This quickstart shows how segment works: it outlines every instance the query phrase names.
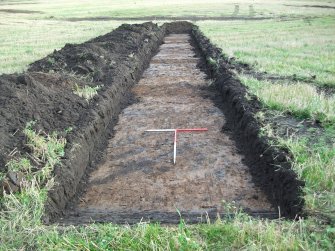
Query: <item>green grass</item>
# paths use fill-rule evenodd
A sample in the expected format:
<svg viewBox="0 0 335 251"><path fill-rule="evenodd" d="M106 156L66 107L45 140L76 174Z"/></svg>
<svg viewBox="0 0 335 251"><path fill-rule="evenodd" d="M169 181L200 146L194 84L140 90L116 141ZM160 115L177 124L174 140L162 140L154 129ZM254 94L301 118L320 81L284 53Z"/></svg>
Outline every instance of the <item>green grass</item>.
<svg viewBox="0 0 335 251"><path fill-rule="evenodd" d="M133 226L119 226L111 224L94 224L77 228L70 227L44 226L42 220L47 191L53 187L51 172L63 155L66 141L53 133L35 132L31 123L24 131L27 143L33 154L33 161L31 155L15 158L7 164L7 168L15 172L21 172L25 175L27 182L20 193L3 195L0 200L0 250L207 250L334 250L335 230L334 225L335 203L334 178L335 168L335 130L331 124L334 123L334 95L325 95L317 91L316 86L335 87L335 28L334 9L290 7L283 4L305 5L335 5L333 1L298 0L294 1L209 0L205 2L198 0L183 0L161 1L145 0L123 1L119 0L73 1L0 1L0 9L34 10L43 12L26 14L0 12L0 73L11 73L24 70L28 64L47 55L55 49L59 49L67 43L79 43L108 32L124 22L112 21L91 21L69 22L65 19L105 16L114 17L144 17L156 15L183 16L187 15L220 16L250 16L250 4L254 10L255 17L270 17L270 20L247 21L242 20L228 21L196 21L202 31L228 55L250 64L258 71L264 71L282 76L291 76L295 74L298 79L307 80L303 83L260 81L246 75L239 75L240 79L262 102L267 110L277 110L291 114L301 119L321 120L323 134L312 137L298 134L288 138L273 134L274 144L287 147L292 154L292 163L295 171L306 184L304 189L306 205L304 210L311 217L288 222L284 219L274 221L254 219L238 212L235 218L219 220L208 224L186 225L183 221L177 226L163 226L156 224L143 223ZM274 131L271 124L264 126L264 132L269 134ZM239 12L234 14L235 5L239 5ZM287 17L289 21L280 21L283 16ZM87 93L96 94L92 89ZM0 174L1 179L5 178L5 174Z"/></svg>
<svg viewBox="0 0 335 251"><path fill-rule="evenodd" d="M10 19L8 20L0 12L0 23L6 23L6 25L0 25L0 73L7 73L20 72L26 69L29 63L31 63L51 53L56 49L59 49L67 43L80 43L97 36L109 32L121 24L121 22L79 22L75 23L59 21L40 20L36 21L23 18L16 21Z"/></svg>
<svg viewBox="0 0 335 251"><path fill-rule="evenodd" d="M239 60L253 65L259 71L265 71L272 74L277 74L283 76L291 76L295 74L299 79L310 79L315 75L315 84L321 86L326 86L335 87L335 20L334 15L330 17L327 16L323 17L321 13L315 12L321 16L312 19L308 22L304 19L291 20L291 21L268 20L253 22L232 21L228 22L212 21L203 21L198 23L202 31L230 57L235 57Z"/></svg>
<svg viewBox="0 0 335 251"><path fill-rule="evenodd" d="M27 143L32 152L29 156L17 156L7 164L7 172L23 173L23 178L20 182L20 191L15 193L4 193L0 198L0 239L1 241L0 250L15 250L23 248L36 248L36 236L43 233L39 231L44 228L42 224L42 217L44 213L44 206L47 196L48 190L52 188L54 183L52 175L51 175L55 165L60 164L60 160L64 155L64 150L66 143L66 139L58 137L57 133L48 134L40 132L36 132L33 128L35 122L29 122L24 130ZM31 164L33 160L35 164ZM2 178L5 179L4 174Z"/></svg>
<svg viewBox="0 0 335 251"><path fill-rule="evenodd" d="M305 189L305 200L306 202L305 211L311 214L320 215L326 217L334 223L335 223L335 182L334 184L335 176L335 147L334 149L335 139L333 145L327 145L324 138L322 137L315 143L311 143L309 139L305 138L291 138L285 140L281 139L281 143L285 146L288 147L293 154L294 162L293 168L298 174L300 178L306 182ZM335 128L330 129L330 136L334 136Z"/></svg>
<svg viewBox="0 0 335 251"><path fill-rule="evenodd" d="M264 221L255 220L245 215L239 214L235 219L229 220L220 220L214 223L189 226L181 222L178 227L166 227L155 224L142 223L131 227L124 227L111 224L97 225L94 224L88 227L82 227L78 229L68 227L62 235L53 228L48 231L46 237L40 238L40 249L65 250L157 250L234 250L238 249L251 250L314 250L318 248L327 249L332 249L332 239L334 236L334 229L329 227L320 230L320 232L313 232L318 223L311 220L301 220L296 222Z"/></svg>
<svg viewBox="0 0 335 251"><path fill-rule="evenodd" d="M291 155L291 161L293 165L293 169L297 174L300 180L305 181L304 192L305 205L304 210L310 216L321 217L335 224L335 146L335 128L334 124L328 125L324 128L310 128L304 133L300 131L292 132L286 136L279 135L277 128L270 121L269 117L273 117L272 120L276 120L276 117L281 115L277 113L271 114L271 112L266 115L261 112L255 116L263 125L261 136L265 135L273 139L273 144L280 147L284 147L290 151ZM296 125L301 128L302 126Z"/></svg>
<svg viewBox="0 0 335 251"><path fill-rule="evenodd" d="M290 49L289 54L295 53L301 57L296 64L299 68L295 69L286 68L295 73L302 68L305 76L310 74L309 66L304 66L299 62L311 63L313 67L327 67L321 75L317 77L320 84L326 84L334 80L330 71L334 72L334 42L334 20L328 16L333 15L332 9L291 7L284 6L284 4L292 4L292 1L280 1L270 0L265 3L259 0L253 1L246 0L232 1L209 0L205 2L200 0L180 0L165 1L143 0L124 1L120 0L81 1L76 0L70 1L63 0L57 1L27 1L22 4L7 5L10 1L0 1L0 9L28 10L43 12L27 14L0 12L0 73L11 73L24 70L28 64L50 53L55 49L59 49L67 43L79 43L110 31L122 23L115 21L93 21L71 22L63 20L75 17L79 18L104 16L111 17L123 17L168 16L198 15L203 16L233 16L236 3L240 6L238 16L249 16L249 7L252 3L256 16L277 18L283 15L291 17L300 17L301 19L292 22L279 22L275 20L245 22L247 21L216 22L212 21L197 22L203 31L229 53L243 56L244 60L254 63L256 53L259 59L258 63L272 69L271 61L267 60L269 54L277 53L279 60L278 65L285 65L288 58L285 51L280 54L275 51L285 50L288 44ZM310 27L306 20L302 19L307 16L327 17L319 20L312 19ZM294 4L321 4L321 2L305 1L295 1ZM274 72L280 71L285 74L285 70L276 65ZM329 5L327 1L323 3Z"/></svg>
<svg viewBox="0 0 335 251"><path fill-rule="evenodd" d="M272 110L287 111L300 118L307 118L324 123L335 123L335 96L326 96L323 92L319 93L316 88L310 85L301 83L283 84L278 84L267 81L259 81L251 77L247 77L242 75L240 77L241 82L249 88L250 92L258 97L263 102L265 106Z"/></svg>
<svg viewBox="0 0 335 251"><path fill-rule="evenodd" d="M256 95L263 104L265 109L283 112L303 120L305 119L320 123L324 127L322 135L315 138L310 135L298 134L288 138L276 134L272 124L265 124L263 131L274 139L273 143L288 148L293 156L292 161L293 167L298 175L306 184L304 189L306 205L304 209L308 214L327 219L335 223L335 185L334 181L335 165L335 131L333 126L335 122L335 96L319 90L316 87L324 87L335 88L335 33L335 24L334 13L330 16L322 15L318 10L314 10L313 18L308 18L308 14L304 12L305 18L287 21L279 21L267 20L255 22L229 21L231 22L203 21L198 23L202 31L230 57L234 57L239 61L248 63L257 71L264 72L284 77L292 76L305 82L285 80L278 81L268 80L257 80L251 75L238 74L242 83L248 87L250 93ZM314 4L306 2L305 4Z"/></svg>

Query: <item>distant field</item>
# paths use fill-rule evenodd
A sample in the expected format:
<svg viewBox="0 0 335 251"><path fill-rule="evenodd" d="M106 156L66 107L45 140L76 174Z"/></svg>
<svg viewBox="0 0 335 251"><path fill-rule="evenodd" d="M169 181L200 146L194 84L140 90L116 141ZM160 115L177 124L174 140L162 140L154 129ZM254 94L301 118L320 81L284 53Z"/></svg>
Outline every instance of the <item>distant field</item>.
<svg viewBox="0 0 335 251"><path fill-rule="evenodd" d="M151 0L125 1L109 1L105 0L93 1L28 1L0 1L0 73L10 73L23 70L30 63L61 47L66 43L78 43L108 32L127 20L109 20L115 18L142 18L154 21L160 17L178 17L184 19L190 16L203 18L210 17L233 19L233 21L203 21L199 22L203 30L228 53L248 62L259 64L259 68L287 75L302 69L301 75L306 76L313 75L314 70L318 71L317 81L322 85L334 83L334 52L334 31L335 26L334 15L335 9L310 7L294 7L286 5L332 5L327 1L274 1L231 1L210 0L205 2L200 0L190 1L155 1ZM258 20L246 21L245 18L271 18L268 20ZM294 52L299 58L288 58ZM75 18L84 21L66 21ZM287 39L283 44L279 37ZM276 59L276 64L271 63L271 59ZM281 18L291 20L281 22ZM293 67L284 67L293 64Z"/></svg>
<svg viewBox="0 0 335 251"><path fill-rule="evenodd" d="M33 222L28 222L24 232L20 233L42 249L65 250L104 250L108 248L130 248L136 250L164 250L168 247L173 250L220 250L224 249L271 250L334 250L335 228L335 26L335 1L331 0L262 1L258 0L181 0L159 1L150 0L112 1L105 0L87 1L73 0L47 1L31 0L14 1L0 0L0 74L22 72L31 63L62 47L67 43L80 43L92 38L109 32L123 23L140 23L151 20L160 24L166 21L178 19L193 21L210 40L221 48L227 57L234 57L237 63L242 62L250 65L251 71L235 71L241 82L249 88L250 95L255 95L261 102L265 109L256 116L264 127L262 133L272 138L275 146L284 147L290 151L294 170L305 183L305 212L309 215L309 219L301 219L296 222L288 221L263 221L239 215L234 220L230 219L207 225L185 226L182 221L179 227L164 227L157 225L141 224L135 227L115 226L111 224L97 225L79 229L66 228L62 234L51 227L44 233L37 215ZM2 235L7 235L6 231L2 231L0 218L0 251ZM31 225L35 226L34 233L30 231ZM15 241L7 247L16 246ZM41 194L35 195L42 201ZM170 243L179 243L176 247Z"/></svg>
<svg viewBox="0 0 335 251"><path fill-rule="evenodd" d="M320 86L330 86L335 87L335 21L334 17L310 17L306 16L306 18L295 19L286 21L274 20L268 20L248 22L236 21L223 22L205 21L199 22L200 27L211 40L222 48L229 56L233 56L243 61L253 65L256 69L270 73L286 76L295 75L301 79L310 79L314 76L313 82Z"/></svg>

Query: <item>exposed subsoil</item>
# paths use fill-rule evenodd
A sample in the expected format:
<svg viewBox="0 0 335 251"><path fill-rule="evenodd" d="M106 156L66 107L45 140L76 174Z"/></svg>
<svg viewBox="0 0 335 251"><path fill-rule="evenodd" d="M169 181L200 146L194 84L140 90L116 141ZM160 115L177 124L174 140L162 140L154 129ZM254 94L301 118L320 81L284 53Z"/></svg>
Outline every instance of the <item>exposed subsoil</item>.
<svg viewBox="0 0 335 251"><path fill-rule="evenodd" d="M223 57L221 50L212 45L193 25L187 22L174 22L159 27L151 23L136 25L123 25L112 32L78 45L68 45L31 65L26 73L0 76L0 171L6 171L5 164L11 159L29 153L22 131L27 122L36 120L36 129L49 133L56 130L66 137L68 142L64 159L54 172L57 185L50 191L46 207L46 223L54 221L73 223L96 221L129 222L138 222L141 218L170 223L178 222L179 218L176 209L181 210L182 216L190 222L199 222L204 214L214 218L223 211L221 200L233 201L253 215L273 217L279 205L282 216L293 218L302 211L301 187L303 183L298 180L288 161L288 152L269 145L267 137L259 137L260 126L253 115L262 108L256 99L250 100L245 99L247 91L230 70L231 66ZM145 133L144 129L165 128L170 127L208 127L209 131L204 133L184 134L179 135L177 165L172 164L173 136L169 134ZM89 102L75 95L72 90L77 86L102 86L97 96ZM200 60L209 57L219 62L215 67ZM153 58L164 37L171 33L183 33L168 36L159 53ZM66 206L73 211L64 220L60 219ZM208 67L209 81L197 65ZM96 165L105 143L104 158ZM65 130L70 127L74 130L69 134L65 134ZM140 79L151 59L151 65ZM89 165L94 171L89 172ZM90 174L88 179L82 178Z"/></svg>
<svg viewBox="0 0 335 251"><path fill-rule="evenodd" d="M263 193L253 183L247 166L242 163L243 156L239 154L234 142L221 129L226 122L222 111L211 100L219 95L215 90L207 88L208 82L205 74L196 66L200 59L196 57L190 43L191 37L187 34L174 34L166 37L157 55L152 58L150 65L139 83L131 90L138 102L124 109L120 115L118 124L114 128L115 133L109 141L105 158L90 175L86 191L79 200L80 202L72 213L72 217L64 220L73 223L107 220L117 223L125 223L132 219L131 214L136 214L135 220L142 215L143 220L164 220L165 222L178 220L177 210L200 216L208 212L223 213L222 200L230 202L235 201L236 205L253 212L275 212ZM206 127L209 131L205 133L179 135L177 165L172 164L173 133L146 133L145 130L155 128L193 128L196 127Z"/></svg>
<svg viewBox="0 0 335 251"><path fill-rule="evenodd" d="M327 130L319 123L314 122L316 121L305 119L300 119L288 114L284 114L280 112L276 113L272 111L270 112L264 109L264 117L261 122L265 125L270 125L273 131L274 135L280 136L282 138L290 139L295 138L306 139L308 143L312 145L320 142L320 140L331 148L335 144L335 140L333 137L329 137L325 136Z"/></svg>

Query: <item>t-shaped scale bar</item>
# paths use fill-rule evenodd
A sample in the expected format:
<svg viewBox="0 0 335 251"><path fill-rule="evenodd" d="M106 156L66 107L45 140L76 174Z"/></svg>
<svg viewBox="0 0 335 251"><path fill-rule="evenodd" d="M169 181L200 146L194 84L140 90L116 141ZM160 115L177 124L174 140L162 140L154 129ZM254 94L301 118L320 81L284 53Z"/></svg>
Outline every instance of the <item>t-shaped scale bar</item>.
<svg viewBox="0 0 335 251"><path fill-rule="evenodd" d="M177 133L180 132L199 132L208 131L208 129L206 128L193 128L191 129L156 129L146 130L146 132L174 132L174 164L176 164L176 155L177 149L176 151L177 139Z"/></svg>

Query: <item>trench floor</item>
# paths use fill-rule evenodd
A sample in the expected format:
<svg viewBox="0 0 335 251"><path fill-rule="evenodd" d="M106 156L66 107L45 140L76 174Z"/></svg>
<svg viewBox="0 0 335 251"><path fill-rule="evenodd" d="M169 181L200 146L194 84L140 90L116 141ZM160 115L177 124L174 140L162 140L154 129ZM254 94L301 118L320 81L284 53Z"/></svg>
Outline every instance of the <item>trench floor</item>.
<svg viewBox="0 0 335 251"><path fill-rule="evenodd" d="M168 223L168 218L178 211L201 215L211 212L219 213L224 211L223 201L230 202L234 201L236 205L253 212L273 211L264 194L253 183L247 166L242 163L243 157L237 150L234 142L222 130L225 123L225 116L212 100L219 96L215 91L208 87L210 83L206 78L206 74L196 67L199 60L190 42L192 38L187 34L172 34L166 37L157 55L152 58L149 68L145 71L142 78L132 91L138 102L125 108L121 114L113 136L109 141L104 158L90 175L86 189L71 215L86 221L113 221L117 223L134 219L140 220L146 217L157 220L165 218ZM209 131L200 133L184 133L178 135L177 152L177 163L173 165L173 132L162 133L144 132L148 129L183 128L194 128L197 127L206 127Z"/></svg>

